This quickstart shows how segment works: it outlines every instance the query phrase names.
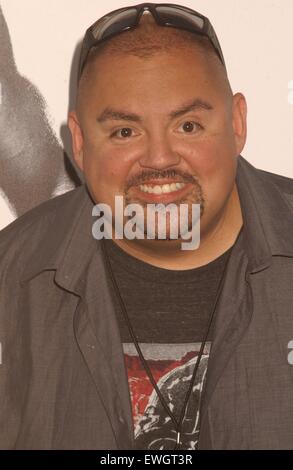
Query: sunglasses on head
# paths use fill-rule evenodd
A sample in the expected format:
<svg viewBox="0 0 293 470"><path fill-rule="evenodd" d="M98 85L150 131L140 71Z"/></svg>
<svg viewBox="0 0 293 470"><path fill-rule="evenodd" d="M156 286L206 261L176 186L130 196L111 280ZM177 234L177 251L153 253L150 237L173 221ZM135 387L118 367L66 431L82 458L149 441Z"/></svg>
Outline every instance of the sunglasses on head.
<svg viewBox="0 0 293 470"><path fill-rule="evenodd" d="M222 51L214 29L208 18L189 8L174 4L163 3L159 4L151 3L143 3L137 5L121 8L113 11L103 16L87 29L82 45L79 65L78 80L80 79L90 51L94 47L103 41L108 39L120 33L137 27L141 17L145 11L149 11L152 15L158 25L177 28L192 32L207 37L210 41L214 49L225 68L225 63Z"/></svg>

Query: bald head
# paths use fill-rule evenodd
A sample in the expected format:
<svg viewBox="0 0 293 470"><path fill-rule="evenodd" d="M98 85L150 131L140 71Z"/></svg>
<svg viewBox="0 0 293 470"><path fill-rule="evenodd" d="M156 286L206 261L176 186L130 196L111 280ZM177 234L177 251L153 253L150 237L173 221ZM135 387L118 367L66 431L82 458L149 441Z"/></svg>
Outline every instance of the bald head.
<svg viewBox="0 0 293 470"><path fill-rule="evenodd" d="M191 32L171 27L159 26L149 12L144 13L137 28L125 31L103 42L97 46L92 48L87 59L78 87L77 109L79 109L85 96L90 92L91 82L95 74L100 72L97 66L98 59L109 56L113 58L117 57L134 56L146 60L151 59L155 55L164 53L175 54L193 51L198 55L213 68L213 72L218 78L226 92L231 97L232 93L225 68L207 37L198 35Z"/></svg>

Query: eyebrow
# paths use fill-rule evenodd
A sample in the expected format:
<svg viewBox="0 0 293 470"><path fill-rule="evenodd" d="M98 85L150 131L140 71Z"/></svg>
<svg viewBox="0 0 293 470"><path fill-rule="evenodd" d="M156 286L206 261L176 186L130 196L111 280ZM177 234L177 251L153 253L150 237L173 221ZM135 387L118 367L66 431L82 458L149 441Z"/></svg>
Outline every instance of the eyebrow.
<svg viewBox="0 0 293 470"><path fill-rule="evenodd" d="M97 118L97 122L102 123L109 120L121 120L137 122L143 122L143 117L137 114L111 108L112 107L107 107ZM181 116L191 111L200 110L205 110L209 111L214 109L211 104L201 99L196 99L185 103L178 108L174 110L169 113L169 118L173 119Z"/></svg>

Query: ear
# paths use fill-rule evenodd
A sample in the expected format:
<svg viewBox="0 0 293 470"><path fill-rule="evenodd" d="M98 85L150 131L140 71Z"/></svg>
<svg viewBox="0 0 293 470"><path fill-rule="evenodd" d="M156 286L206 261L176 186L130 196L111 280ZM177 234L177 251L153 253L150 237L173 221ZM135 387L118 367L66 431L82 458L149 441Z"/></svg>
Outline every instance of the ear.
<svg viewBox="0 0 293 470"><path fill-rule="evenodd" d="M72 138L72 143L73 153L74 159L79 169L83 172L84 168L83 149L83 136L81 128L76 112L74 110L68 114L68 126L71 132Z"/></svg>
<svg viewBox="0 0 293 470"><path fill-rule="evenodd" d="M233 126L235 139L235 143L238 155L241 153L245 145L247 136L247 107L246 100L243 94L238 93L233 96Z"/></svg>

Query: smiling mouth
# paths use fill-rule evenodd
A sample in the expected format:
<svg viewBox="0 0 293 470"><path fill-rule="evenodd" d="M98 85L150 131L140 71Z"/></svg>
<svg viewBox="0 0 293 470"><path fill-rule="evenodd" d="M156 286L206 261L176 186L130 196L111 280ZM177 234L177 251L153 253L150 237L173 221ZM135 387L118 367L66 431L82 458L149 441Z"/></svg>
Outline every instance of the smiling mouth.
<svg viewBox="0 0 293 470"><path fill-rule="evenodd" d="M145 193L157 195L174 193L179 191L188 185L186 183L182 183L176 182L178 183L165 184L157 185L159 184L153 185L155 184L144 184L139 186L140 191L144 192Z"/></svg>
<svg viewBox="0 0 293 470"><path fill-rule="evenodd" d="M132 186L131 191L133 197L137 197L140 202L153 204L156 203L161 203L166 204L174 202L182 199L185 195L192 187L192 183L179 181L173 181L171 182L165 179L165 181L152 180L140 185Z"/></svg>

